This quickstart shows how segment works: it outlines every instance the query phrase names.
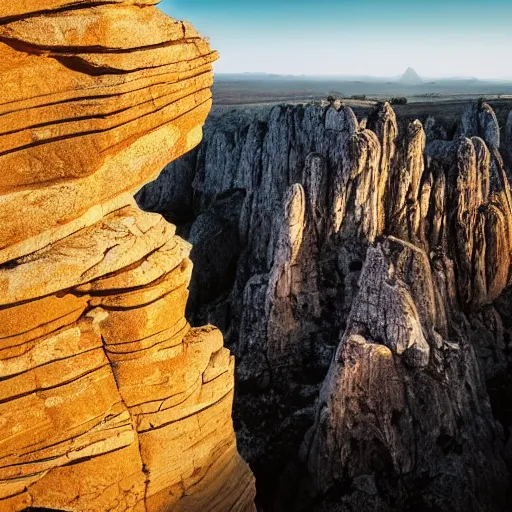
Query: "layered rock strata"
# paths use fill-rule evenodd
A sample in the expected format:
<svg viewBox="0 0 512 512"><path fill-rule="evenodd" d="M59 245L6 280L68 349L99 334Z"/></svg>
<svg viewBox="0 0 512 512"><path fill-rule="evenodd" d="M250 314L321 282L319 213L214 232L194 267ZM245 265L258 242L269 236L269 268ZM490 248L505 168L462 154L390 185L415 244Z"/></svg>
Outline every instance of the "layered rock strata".
<svg viewBox="0 0 512 512"><path fill-rule="evenodd" d="M238 453L231 420L235 364L218 330L211 326L192 329L184 316L191 270L190 245L175 235L175 227L156 214L140 211L132 196L145 183L155 178L163 166L193 148L201 139L203 122L211 106L212 63L218 56L188 23L175 21L152 6L156 1L96 1L24 0L0 5L0 74L2 85L0 116L0 340L0 511L16 511L35 506L81 512L138 511L253 510L253 477Z"/></svg>
<svg viewBox="0 0 512 512"><path fill-rule="evenodd" d="M510 124L499 122L489 105L480 102L467 108L455 132L432 118L408 122L398 119L389 105L382 104L360 121L345 105L280 106L238 115L235 111L211 120L200 150L166 169L160 179L143 190L138 200L170 217L185 206L190 215L180 229L202 248L196 256L202 283L209 277L206 262L212 242L207 226L217 226L230 203L229 223L239 229L215 230L215 246L222 246L236 263L215 268L229 286L207 297L193 281L191 311L197 320L215 320L224 329L229 345L240 358L235 414L241 450L256 472L263 510L471 510L502 511L507 509L507 489L510 485L510 416L506 388L511 369L510 270L512 205L507 166ZM169 183L181 183L175 193L167 193Z"/></svg>

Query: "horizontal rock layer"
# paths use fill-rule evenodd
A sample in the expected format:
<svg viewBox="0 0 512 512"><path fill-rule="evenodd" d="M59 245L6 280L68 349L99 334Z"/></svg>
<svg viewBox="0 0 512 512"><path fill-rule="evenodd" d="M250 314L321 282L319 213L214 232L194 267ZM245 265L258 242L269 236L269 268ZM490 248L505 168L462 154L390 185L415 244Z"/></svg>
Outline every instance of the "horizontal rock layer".
<svg viewBox="0 0 512 512"><path fill-rule="evenodd" d="M184 316L191 274L190 247L160 215L142 212L131 197L143 184L154 178L165 164L193 148L201 140L202 126L211 104L212 63L218 56L188 23L175 21L153 7L154 1L24 1L0 5L0 74L3 90L0 112L0 203L0 510L11 511L40 507L81 512L118 511L253 510L253 476L238 453L231 418L235 363L218 330L211 326L192 329Z"/></svg>
<svg viewBox="0 0 512 512"><path fill-rule="evenodd" d="M0 163L11 170L0 179L1 204L0 261L7 261L28 253L62 237L63 226L97 222L106 210L118 209L121 193L132 193L156 176L159 169L197 144L201 137L201 125L211 105L211 63L217 56L188 24L174 21L152 7L99 5L87 8L84 2L78 10L62 10L0 25L1 80L4 85L0 115ZM36 214L30 217L14 207L22 202ZM134 25L151 34L146 45ZM6 14L1 7L0 18Z"/></svg>

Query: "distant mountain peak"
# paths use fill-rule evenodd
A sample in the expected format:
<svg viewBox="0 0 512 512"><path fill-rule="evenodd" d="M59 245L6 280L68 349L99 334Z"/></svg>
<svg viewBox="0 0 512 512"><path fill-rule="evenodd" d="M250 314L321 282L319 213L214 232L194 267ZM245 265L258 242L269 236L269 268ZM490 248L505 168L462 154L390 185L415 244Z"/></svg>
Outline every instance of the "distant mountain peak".
<svg viewBox="0 0 512 512"><path fill-rule="evenodd" d="M414 85L423 83L423 80L413 68L409 67L401 77L400 77L399 81L402 83L410 85Z"/></svg>

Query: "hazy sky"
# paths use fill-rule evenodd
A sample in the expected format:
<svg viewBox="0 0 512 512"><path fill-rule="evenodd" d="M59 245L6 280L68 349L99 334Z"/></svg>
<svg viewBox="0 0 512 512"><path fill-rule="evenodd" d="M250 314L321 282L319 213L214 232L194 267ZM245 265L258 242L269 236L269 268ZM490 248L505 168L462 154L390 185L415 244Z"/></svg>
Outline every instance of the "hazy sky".
<svg viewBox="0 0 512 512"><path fill-rule="evenodd" d="M409 65L424 77L474 76L481 78L512 78L512 0L409 0L311 0L162 0L160 7L174 18L190 20L202 34L211 38L212 46L220 51L221 59L216 65L216 72L260 72L284 74L309 74L396 76L402 74Z"/></svg>

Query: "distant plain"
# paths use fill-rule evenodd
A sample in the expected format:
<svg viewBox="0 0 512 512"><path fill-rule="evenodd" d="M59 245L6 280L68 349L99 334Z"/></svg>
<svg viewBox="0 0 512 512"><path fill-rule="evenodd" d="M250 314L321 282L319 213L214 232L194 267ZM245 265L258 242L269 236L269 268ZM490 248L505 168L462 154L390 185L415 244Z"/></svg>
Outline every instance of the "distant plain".
<svg viewBox="0 0 512 512"><path fill-rule="evenodd" d="M412 85L403 83L398 79L383 79L368 77L316 77L254 74L217 74L213 88L216 105L234 105L291 102L302 102L326 99L329 95L349 99L353 96L365 96L369 99L381 101L394 97L407 97L409 102L419 102L449 100L461 100L484 96L489 99L512 99L512 82L471 79L424 79L423 83Z"/></svg>
<svg viewBox="0 0 512 512"><path fill-rule="evenodd" d="M315 77L256 74L245 74L217 74L213 88L214 107L213 116L232 109L252 111L259 108L284 103L300 104L316 101L325 101L330 97L342 100L359 114L363 115L378 102L404 97L408 99L406 105L393 105L394 110L400 118L410 119L417 118L423 121L428 114L437 118L455 119L459 117L468 102L484 97L496 112L500 123L505 123L506 114L512 107L512 82L471 79L424 79L422 83L413 85L401 83L399 78L382 79L370 77Z"/></svg>

